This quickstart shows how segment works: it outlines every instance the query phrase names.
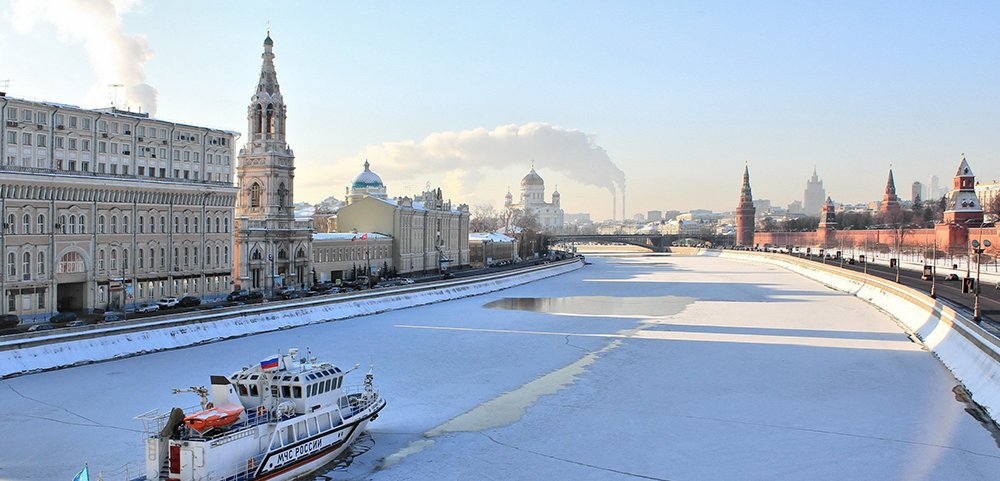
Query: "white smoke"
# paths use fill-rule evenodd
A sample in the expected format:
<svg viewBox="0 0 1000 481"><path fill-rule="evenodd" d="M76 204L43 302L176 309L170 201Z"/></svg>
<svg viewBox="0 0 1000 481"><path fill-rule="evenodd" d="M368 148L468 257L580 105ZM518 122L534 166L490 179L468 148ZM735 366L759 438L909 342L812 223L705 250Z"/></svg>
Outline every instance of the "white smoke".
<svg viewBox="0 0 1000 481"><path fill-rule="evenodd" d="M505 168L512 165L528 165L533 160L546 171L557 171L579 183L607 189L614 195L616 186L624 188L624 174L611 160L606 151L595 143L594 136L583 132L542 123L530 123L522 126L512 125L499 126L492 130L480 128L458 132L443 132L431 134L421 141L388 142L377 146L369 146L353 158L340 161L337 167L353 171L367 159L383 179L418 178L430 173L444 173L444 183L450 194L460 198L473 191L478 183L486 178L484 170Z"/></svg>
<svg viewBox="0 0 1000 481"><path fill-rule="evenodd" d="M104 105L111 91L109 85L120 84L124 87L124 98L119 97L119 107L129 106L156 115L157 90L145 83L144 63L155 56L144 34L125 35L120 15L129 11L141 0L11 0L12 12L11 21L20 33L30 33L38 23L49 22L57 28L59 40L65 43L82 42L94 71L97 80L86 100Z"/></svg>

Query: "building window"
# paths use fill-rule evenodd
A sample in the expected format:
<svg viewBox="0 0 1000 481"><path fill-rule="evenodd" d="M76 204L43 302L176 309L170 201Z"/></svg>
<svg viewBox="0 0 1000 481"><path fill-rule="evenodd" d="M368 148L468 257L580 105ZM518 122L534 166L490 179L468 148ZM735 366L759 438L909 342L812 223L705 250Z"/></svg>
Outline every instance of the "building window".
<svg viewBox="0 0 1000 481"><path fill-rule="evenodd" d="M195 233L199 233L199 218L194 216L193 221L193 232Z"/></svg>
<svg viewBox="0 0 1000 481"><path fill-rule="evenodd" d="M144 218L140 216L136 219L138 220L137 232L140 233L144 233Z"/></svg>
<svg viewBox="0 0 1000 481"><path fill-rule="evenodd" d="M100 250L98 253L98 270L100 271L104 271L105 267L105 254L104 250Z"/></svg>
<svg viewBox="0 0 1000 481"><path fill-rule="evenodd" d="M228 246L224 246L223 249L223 260L224 264L228 265L229 263L229 251Z"/></svg>
<svg viewBox="0 0 1000 481"><path fill-rule="evenodd" d="M91 128L91 119L87 118L82 118L81 121L81 128L84 130L90 130Z"/></svg>
<svg viewBox="0 0 1000 481"><path fill-rule="evenodd" d="M26 146L31 146L32 144L32 134L30 133L23 133L22 136L22 144Z"/></svg>
<svg viewBox="0 0 1000 481"><path fill-rule="evenodd" d="M7 215L7 225L3 227L8 230L9 230L9 234L16 234L15 215L12 213Z"/></svg>
<svg viewBox="0 0 1000 481"><path fill-rule="evenodd" d="M15 121L17 120L17 109L15 108L11 108L6 112L8 112L8 116L6 117L10 120Z"/></svg>
<svg viewBox="0 0 1000 481"><path fill-rule="evenodd" d="M227 233L229 232L229 219L227 216L224 220L223 225L224 223L224 232Z"/></svg>
<svg viewBox="0 0 1000 481"><path fill-rule="evenodd" d="M184 250L184 265L186 268L189 264L189 255L190 251L189 248L185 247Z"/></svg>
<svg viewBox="0 0 1000 481"><path fill-rule="evenodd" d="M31 219L29 214L24 214L22 220L22 225L23 233L26 234L30 234L31 232L30 227L31 223Z"/></svg>
<svg viewBox="0 0 1000 481"><path fill-rule="evenodd" d="M110 220L111 234L116 234L118 233L117 224L117 217L114 215L110 215Z"/></svg>
<svg viewBox="0 0 1000 481"><path fill-rule="evenodd" d="M186 216L185 215L184 222L184 232L186 233L190 233L190 219Z"/></svg>
<svg viewBox="0 0 1000 481"><path fill-rule="evenodd" d="M81 150L90 152L90 140L88 139L81 139Z"/></svg>
<svg viewBox="0 0 1000 481"><path fill-rule="evenodd" d="M41 234L45 233L45 218L44 214L39 214L37 217L38 233Z"/></svg>
<svg viewBox="0 0 1000 481"><path fill-rule="evenodd" d="M45 293L40 291L37 295L37 308L41 310L41 309L45 309Z"/></svg>
<svg viewBox="0 0 1000 481"><path fill-rule="evenodd" d="M67 219L65 215L61 215L59 224L58 228L62 234L66 234L68 229L67 224ZM73 217L74 223L75 226L75 216Z"/></svg>
<svg viewBox="0 0 1000 481"><path fill-rule="evenodd" d="M161 269L165 268L165 250L164 248L160 248L160 261L159 266Z"/></svg>
<svg viewBox="0 0 1000 481"><path fill-rule="evenodd" d="M47 145L47 136L43 134L38 134L36 137L37 146L40 147L46 147Z"/></svg>
<svg viewBox="0 0 1000 481"><path fill-rule="evenodd" d="M23 254L23 262L22 269L24 280L29 280L31 271L31 254L27 252Z"/></svg>
<svg viewBox="0 0 1000 481"><path fill-rule="evenodd" d="M100 215L99 218L98 233L103 234L106 232L106 219L104 215Z"/></svg>
<svg viewBox="0 0 1000 481"><path fill-rule="evenodd" d="M174 222L174 233L179 233L179 217L176 217L175 215Z"/></svg>
<svg viewBox="0 0 1000 481"><path fill-rule="evenodd" d="M9 131L7 137L7 143L12 144L16 144L17 142L17 132L13 131Z"/></svg>
<svg viewBox="0 0 1000 481"><path fill-rule="evenodd" d="M261 204L261 187L259 183L255 182L251 185L250 192L250 208L259 208Z"/></svg>
<svg viewBox="0 0 1000 481"><path fill-rule="evenodd" d="M149 252L149 265L151 270L155 269L155 262L154 249L150 247Z"/></svg>
<svg viewBox="0 0 1000 481"><path fill-rule="evenodd" d="M179 266L179 248L175 247L174 250L173 260L173 264L175 267Z"/></svg>
<svg viewBox="0 0 1000 481"><path fill-rule="evenodd" d="M161 216L159 226L160 224L160 231L161 233L165 233L167 232L166 225L165 216Z"/></svg>
<svg viewBox="0 0 1000 481"><path fill-rule="evenodd" d="M77 128L78 117L74 116L70 116L69 119L69 127L74 129Z"/></svg>
<svg viewBox="0 0 1000 481"><path fill-rule="evenodd" d="M73 252L68 252L60 259L58 270L59 273L76 273L85 272L85 264L83 258L79 253Z"/></svg>
<svg viewBox="0 0 1000 481"><path fill-rule="evenodd" d="M192 250L193 257L192 258L192 265L196 266L196 268L199 264L198 259L199 249L195 246Z"/></svg>

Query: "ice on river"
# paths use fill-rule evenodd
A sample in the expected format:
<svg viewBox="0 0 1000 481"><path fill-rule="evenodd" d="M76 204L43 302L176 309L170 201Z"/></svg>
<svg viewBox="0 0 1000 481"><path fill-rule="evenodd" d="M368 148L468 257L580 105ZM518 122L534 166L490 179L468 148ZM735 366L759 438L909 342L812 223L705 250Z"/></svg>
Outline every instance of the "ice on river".
<svg viewBox="0 0 1000 481"><path fill-rule="evenodd" d="M169 390L207 384L209 374L226 374L276 351L296 347L344 367L375 364L376 382L389 403L352 460L333 465L316 479L593 479L745 480L814 479L988 480L1000 473L1000 449L991 431L975 420L951 391L958 383L931 354L912 342L891 319L861 301L781 269L706 257L641 256L591 259L594 264L571 273L482 296L0 381L0 479L69 480L88 461L92 473L111 470L144 454L139 423L131 417L150 409L197 404L194 395L171 395Z"/></svg>

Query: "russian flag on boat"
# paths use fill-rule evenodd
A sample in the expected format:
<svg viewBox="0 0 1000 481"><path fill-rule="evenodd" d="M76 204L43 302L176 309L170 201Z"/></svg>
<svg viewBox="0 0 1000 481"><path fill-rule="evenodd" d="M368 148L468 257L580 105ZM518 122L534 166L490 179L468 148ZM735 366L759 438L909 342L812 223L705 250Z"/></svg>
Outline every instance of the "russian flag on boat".
<svg viewBox="0 0 1000 481"><path fill-rule="evenodd" d="M271 370L279 368L279 359L280 357L276 355L272 357L265 360L261 361L261 368L264 370Z"/></svg>

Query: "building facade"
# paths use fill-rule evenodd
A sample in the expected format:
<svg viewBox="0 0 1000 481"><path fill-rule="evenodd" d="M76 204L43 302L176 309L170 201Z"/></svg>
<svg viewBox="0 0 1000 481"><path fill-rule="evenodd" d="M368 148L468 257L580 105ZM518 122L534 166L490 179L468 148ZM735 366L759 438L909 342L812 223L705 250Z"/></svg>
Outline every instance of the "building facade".
<svg viewBox="0 0 1000 481"><path fill-rule="evenodd" d="M413 199L406 197L390 200L372 196L362 198L340 209L338 213L338 229L342 232L369 232L387 235L393 239L392 249L393 265L400 275L415 273L436 272L443 269L468 266L470 262L469 245L469 227L470 213L467 205L452 206L450 202L443 199L439 190L428 191Z"/></svg>
<svg viewBox="0 0 1000 481"><path fill-rule="evenodd" d="M233 143L238 133L159 120L142 113L108 109L91 110L68 105L12 98L0 93L0 155L1 159L0 206L4 221L0 245L4 269L0 282L3 294L2 313L42 319L59 310L85 312L97 309L121 309L165 296L208 295L226 292L230 284L234 249L232 244L233 212L237 191L233 185Z"/></svg>
<svg viewBox="0 0 1000 481"><path fill-rule="evenodd" d="M513 195L508 191L505 197L505 207L519 210L535 215L542 230L553 228L562 228L564 224L564 212L561 208L561 195L557 190L552 193L552 202L546 202L544 181L533 168L520 182L520 195L518 204L513 202Z"/></svg>
<svg viewBox="0 0 1000 481"><path fill-rule="evenodd" d="M312 282L310 271L313 227L311 220L296 220L294 213L294 153L286 142L286 109L276 76L272 40L268 35L264 41L263 61L258 83L248 108L248 129L247 142L240 152L237 179L239 194L236 209L236 253L234 270L237 288L273 291L282 287L306 287Z"/></svg>

